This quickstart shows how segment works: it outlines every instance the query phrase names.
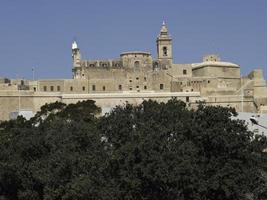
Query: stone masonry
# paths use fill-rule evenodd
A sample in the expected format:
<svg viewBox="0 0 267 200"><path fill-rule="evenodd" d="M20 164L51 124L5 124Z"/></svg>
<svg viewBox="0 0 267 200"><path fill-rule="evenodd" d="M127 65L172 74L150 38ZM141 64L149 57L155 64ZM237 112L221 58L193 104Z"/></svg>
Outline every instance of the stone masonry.
<svg viewBox="0 0 267 200"><path fill-rule="evenodd" d="M34 113L38 111L43 104L58 101L66 103L74 103L81 100L92 99L102 108L103 113L108 111L115 106L125 104L125 102L136 104L140 103L146 99L152 99L160 101L166 101L173 97L180 99L186 102L191 106L196 106L199 101L205 101L207 104L227 106L236 108L239 112L267 112L267 89L262 70L256 69L246 76L241 77L240 72L240 66L234 63L222 61L218 55L205 55L201 63L177 64L173 63L172 38L169 36L167 26L163 23L159 35L156 40L157 50L157 58L154 60L149 52L135 51L121 53L119 59L105 60L83 60L80 51L75 40L72 45L73 75L73 79L43 80L11 80L4 78L0 79L0 120L8 120L13 112L28 111Z"/></svg>

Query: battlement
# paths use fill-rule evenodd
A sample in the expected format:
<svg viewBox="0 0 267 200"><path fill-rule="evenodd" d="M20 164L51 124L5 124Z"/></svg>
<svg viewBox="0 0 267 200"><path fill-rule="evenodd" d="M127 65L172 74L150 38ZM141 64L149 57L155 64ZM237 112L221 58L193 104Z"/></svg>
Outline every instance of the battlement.
<svg viewBox="0 0 267 200"><path fill-rule="evenodd" d="M146 66L147 65L152 66L153 60L151 54L147 52L135 51L131 51L133 52L125 52L121 54L119 59L101 60L82 60L78 63L80 63L80 65L75 67L90 68L98 68L102 69L109 68L116 68L114 69L125 67L131 67L129 68L136 67Z"/></svg>
<svg viewBox="0 0 267 200"><path fill-rule="evenodd" d="M121 68L122 66L122 61L119 59L115 59L117 60L83 60L80 62L80 66L82 67L91 68Z"/></svg>

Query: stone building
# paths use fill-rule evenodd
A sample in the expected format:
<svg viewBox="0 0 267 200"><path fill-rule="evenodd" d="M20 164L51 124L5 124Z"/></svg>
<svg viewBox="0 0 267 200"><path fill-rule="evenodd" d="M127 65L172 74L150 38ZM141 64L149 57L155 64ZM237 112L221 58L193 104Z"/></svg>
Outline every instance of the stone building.
<svg viewBox="0 0 267 200"><path fill-rule="evenodd" d="M149 52L135 51L122 53L118 59L106 60L84 60L75 40L72 45L73 75L73 79L43 80L38 80L34 81L26 80L16 80L0 79L0 120L4 120L9 118L11 113L18 112L22 110L32 111L34 113L39 110L41 105L51 102L60 101L67 103L72 103L81 100L91 99L95 100L98 105L102 107L103 112L107 111L116 105L128 102L136 104L140 103L145 99L153 99L161 101L166 101L173 97L183 100L192 106L196 105L198 101L204 101L208 104L234 107L241 112L267 112L267 89L262 70L258 69L253 70L248 76L241 77L240 72L240 66L234 63L222 61L218 55L205 55L201 63L177 64L173 63L172 40L168 32L167 26L163 22L159 35L156 40L157 54L157 58L154 60Z"/></svg>

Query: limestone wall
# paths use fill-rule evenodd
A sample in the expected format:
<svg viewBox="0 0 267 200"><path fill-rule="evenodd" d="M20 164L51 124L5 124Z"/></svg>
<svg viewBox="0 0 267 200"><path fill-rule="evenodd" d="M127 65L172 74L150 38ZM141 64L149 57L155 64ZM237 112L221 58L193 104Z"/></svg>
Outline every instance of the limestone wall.
<svg viewBox="0 0 267 200"><path fill-rule="evenodd" d="M150 53L142 52L125 52L127 53L122 53L121 56L122 63L124 68L144 68L151 67L153 61L151 56Z"/></svg>
<svg viewBox="0 0 267 200"><path fill-rule="evenodd" d="M16 112L20 110L26 110L36 112L40 109L40 107L46 103L49 103L57 101L61 101L61 97L59 94L51 93L34 93L31 91L15 91L17 92L0 91L0 120L8 120L11 112Z"/></svg>
<svg viewBox="0 0 267 200"><path fill-rule="evenodd" d="M205 66L203 66L195 68L193 68L193 76L197 77L201 76L210 77L216 77L233 78L240 78L240 68L238 67L225 66L223 65L221 66L217 65L215 66L209 65Z"/></svg>
<svg viewBox="0 0 267 200"><path fill-rule="evenodd" d="M16 112L20 110L24 110L31 111L35 113L40 110L40 107L45 104L54 102L58 101L63 102L68 104L90 99L95 100L97 105L101 107L105 111L109 110L117 105L122 105L127 102L136 105L140 103L144 100L152 99L154 100L166 102L168 100L173 97L176 97L181 100L191 102L195 102L201 99L200 94L196 92L184 93L163 92L157 93L146 92L134 93L129 92L127 93L109 93L81 94L71 94L56 92L43 92L21 91L16 92L0 91L0 120L8 120L11 112Z"/></svg>
<svg viewBox="0 0 267 200"><path fill-rule="evenodd" d="M171 68L169 70L168 68L168 73L172 76L176 78L179 77L192 77L192 68L191 64L173 64Z"/></svg>

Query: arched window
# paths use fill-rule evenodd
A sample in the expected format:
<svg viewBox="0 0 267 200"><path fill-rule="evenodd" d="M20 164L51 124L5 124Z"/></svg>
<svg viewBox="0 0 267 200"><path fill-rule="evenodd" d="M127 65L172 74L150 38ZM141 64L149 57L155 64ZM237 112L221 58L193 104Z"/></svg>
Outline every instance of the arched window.
<svg viewBox="0 0 267 200"><path fill-rule="evenodd" d="M168 54L168 52L166 51L168 51L166 46L164 46L163 49L163 56L167 56Z"/></svg>
<svg viewBox="0 0 267 200"><path fill-rule="evenodd" d="M134 63L134 67L137 68L140 66L140 62L139 61L135 61Z"/></svg>
<svg viewBox="0 0 267 200"><path fill-rule="evenodd" d="M102 63L102 67L108 67L108 64L106 63Z"/></svg>
<svg viewBox="0 0 267 200"><path fill-rule="evenodd" d="M122 90L122 85L119 85L119 90Z"/></svg>

